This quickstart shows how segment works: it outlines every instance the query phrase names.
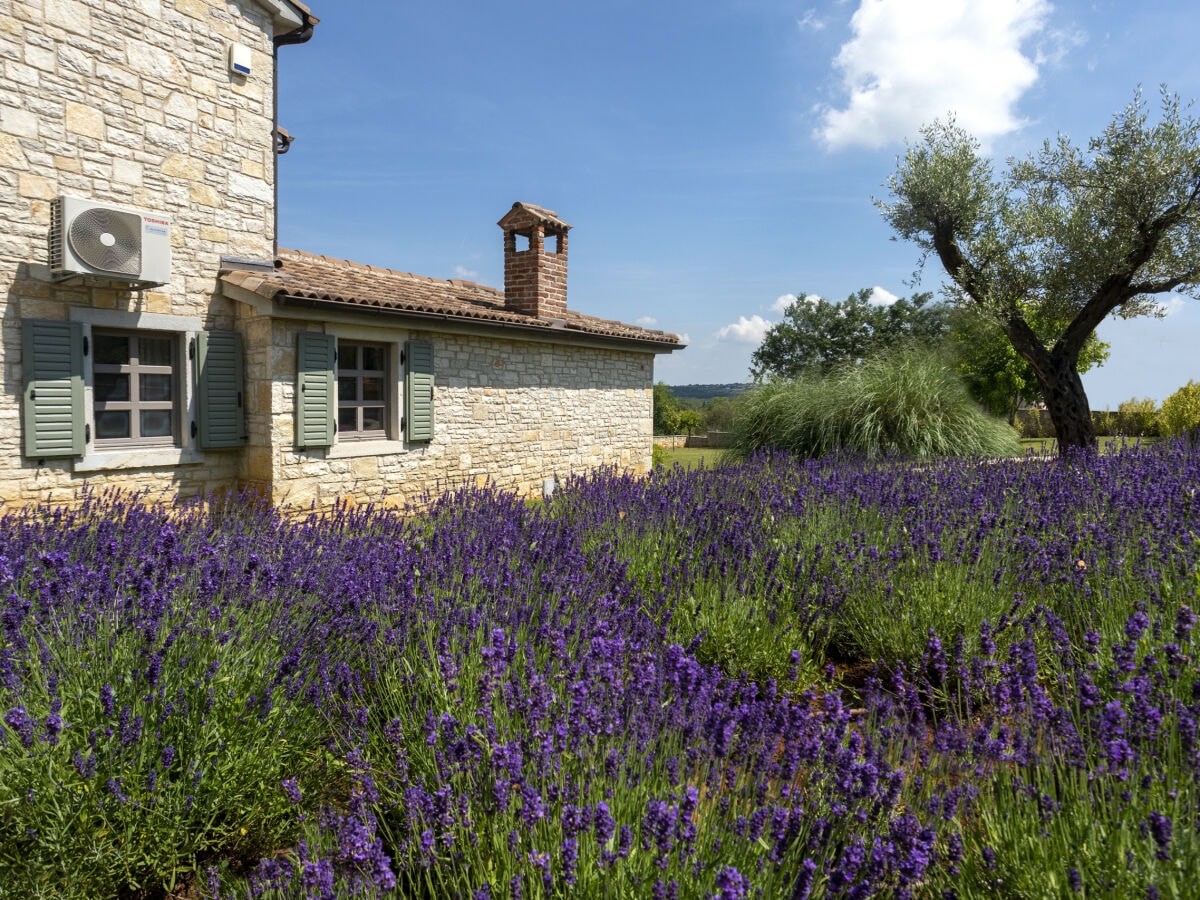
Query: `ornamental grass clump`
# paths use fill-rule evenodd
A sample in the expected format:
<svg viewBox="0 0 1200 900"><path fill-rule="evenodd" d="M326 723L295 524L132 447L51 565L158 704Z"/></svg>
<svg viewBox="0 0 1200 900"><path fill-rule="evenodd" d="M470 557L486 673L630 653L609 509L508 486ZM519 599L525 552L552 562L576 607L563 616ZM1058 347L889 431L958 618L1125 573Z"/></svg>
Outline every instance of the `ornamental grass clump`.
<svg viewBox="0 0 1200 900"><path fill-rule="evenodd" d="M929 351L911 348L878 355L861 362L843 365L827 374L807 374L790 381L777 380L758 387L742 398L733 432L734 452L745 458L763 449L782 450L801 456L819 457L838 452L873 457L892 455L921 458L940 456L1002 456L1020 454L1019 438L1012 428L992 417L973 401L952 363Z"/></svg>
<svg viewBox="0 0 1200 900"><path fill-rule="evenodd" d="M1200 855L1200 683L1195 632L1200 601L1199 452L1169 442L1064 466L1050 461L799 459L780 452L711 471L659 471L644 479L604 471L572 480L538 506L494 489L461 489L409 517L361 505L294 522L249 501L158 510L124 496L84 497L80 507L5 514L0 529L0 896L392 897L762 897L1187 896Z"/></svg>

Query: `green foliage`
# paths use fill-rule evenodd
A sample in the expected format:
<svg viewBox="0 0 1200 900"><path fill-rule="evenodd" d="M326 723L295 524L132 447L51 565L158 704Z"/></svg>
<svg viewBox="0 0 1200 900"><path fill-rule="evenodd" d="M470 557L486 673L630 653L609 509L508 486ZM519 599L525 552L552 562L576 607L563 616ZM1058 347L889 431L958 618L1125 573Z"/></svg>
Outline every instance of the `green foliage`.
<svg viewBox="0 0 1200 900"><path fill-rule="evenodd" d="M1166 436L1177 436L1195 433L1200 427L1200 385L1190 380L1187 384L1175 392L1164 401L1160 415L1161 429Z"/></svg>
<svg viewBox="0 0 1200 900"><path fill-rule="evenodd" d="M686 408L674 395L668 386L660 381L653 386L653 419L654 433L662 435L691 434L700 429L702 422L701 416L698 411Z"/></svg>
<svg viewBox="0 0 1200 900"><path fill-rule="evenodd" d="M1039 154L1010 162L1004 174L997 178L976 140L950 120L927 125L918 144L909 148L889 181L891 200L878 205L896 233L938 260L950 278L953 302L976 307L1000 324L1016 351L1044 379L1041 388L1060 437L1074 445L1092 447L1095 441L1083 388L1076 376L1086 343L1109 314L1124 317L1162 314L1152 295L1172 291L1198 296L1200 283L1200 122L1164 90L1160 118L1152 123L1140 93L1084 151L1063 136L1045 143Z"/></svg>
<svg viewBox="0 0 1200 900"><path fill-rule="evenodd" d="M926 344L939 338L945 331L947 307L929 303L931 294L918 294L909 299L901 298L889 305L871 303L873 288L859 290L840 303L834 303L813 295L801 295L786 308L783 321L771 327L752 356L752 373L757 381L767 377L793 378L814 369L825 372L845 363L858 361L908 342Z"/></svg>
<svg viewBox="0 0 1200 900"><path fill-rule="evenodd" d="M668 464L669 458L668 452L663 448L657 445L652 445L652 467L657 468L662 467Z"/></svg>
<svg viewBox="0 0 1200 900"><path fill-rule="evenodd" d="M930 351L910 349L873 358L859 365L845 365L824 376L812 374L790 381L777 380L767 383L747 395L735 425L734 450L744 457L763 449L780 449L804 456L816 457L837 451L869 455L896 454L918 457L950 455L1006 455L1020 452L1016 431L983 412L971 399L950 362Z"/></svg>
<svg viewBox="0 0 1200 900"><path fill-rule="evenodd" d="M817 682L820 678L822 654L812 652L823 645L797 610L767 602L766 598L731 595L720 584L699 585L691 598L684 599L676 609L671 622L671 638L682 645L688 646L700 664L717 666L732 677L747 676L761 684L770 679L788 687ZM791 654L799 645L807 652L798 653L799 664Z"/></svg>
<svg viewBox="0 0 1200 900"><path fill-rule="evenodd" d="M994 415L1014 423L1016 412L1022 403L1032 405L1042 400L1042 390L1029 363L1019 355L997 322L972 306L958 306L949 313L946 345L957 361L958 372L962 375L973 398ZM1110 344L1102 341L1093 333L1085 343L1079 357L1078 370L1081 374L1108 360ZM1050 332L1035 315L1030 316L1039 335Z"/></svg>
<svg viewBox="0 0 1200 900"><path fill-rule="evenodd" d="M1155 401L1149 398L1132 398L1119 404L1115 419L1107 432L1100 432L1114 435L1137 436L1157 436L1159 432L1159 414Z"/></svg>
<svg viewBox="0 0 1200 900"><path fill-rule="evenodd" d="M335 769L323 745L328 735L321 715L302 697L288 697L282 686L263 696L261 686L271 684L280 654L268 631L252 627L252 612L240 611L240 622L228 621L233 640L193 632L158 655L147 651L147 632L119 621L82 641L65 634L54 649L64 677L57 682L58 697L25 695L25 712L42 722L55 711L69 724L58 741L35 744L35 753L0 752L0 866L6 884L23 883L29 896L95 898L140 891L157 897L202 881L199 860L242 868L295 842L301 834L295 808L279 785L292 775L315 810ZM175 598L172 613L152 636L162 638L180 627L191 599L185 592ZM159 663L170 691L129 675ZM111 709L106 711L98 690L100 684L113 687Z"/></svg>
<svg viewBox="0 0 1200 900"><path fill-rule="evenodd" d="M831 652L848 660L897 660L912 664L920 659L932 630L945 641L956 639L965 640L969 652L974 652L982 624L999 620L1012 604L1012 591L1006 593L988 580L981 580L969 569L954 563L937 563L915 558L896 570L882 587L851 593L832 625L829 640Z"/></svg>
<svg viewBox="0 0 1200 900"><path fill-rule="evenodd" d="M737 411L737 400L730 397L720 397L708 401L702 410L703 422L707 431L727 432L732 430Z"/></svg>

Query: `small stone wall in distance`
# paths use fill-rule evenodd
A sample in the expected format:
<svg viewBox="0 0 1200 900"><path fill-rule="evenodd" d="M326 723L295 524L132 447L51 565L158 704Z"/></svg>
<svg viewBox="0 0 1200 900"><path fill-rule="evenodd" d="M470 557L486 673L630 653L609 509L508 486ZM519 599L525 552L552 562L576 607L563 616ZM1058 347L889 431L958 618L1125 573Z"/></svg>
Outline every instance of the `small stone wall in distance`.
<svg viewBox="0 0 1200 900"><path fill-rule="evenodd" d="M653 435L654 445L663 449L698 448L727 448L732 446L732 435L728 432L709 432L703 435Z"/></svg>

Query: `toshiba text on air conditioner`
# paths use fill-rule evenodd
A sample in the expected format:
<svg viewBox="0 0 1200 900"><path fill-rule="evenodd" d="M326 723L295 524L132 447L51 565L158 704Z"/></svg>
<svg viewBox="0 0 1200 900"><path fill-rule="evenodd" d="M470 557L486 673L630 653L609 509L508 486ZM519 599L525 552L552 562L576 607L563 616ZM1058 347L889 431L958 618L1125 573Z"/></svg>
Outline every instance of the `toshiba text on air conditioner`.
<svg viewBox="0 0 1200 900"><path fill-rule="evenodd" d="M54 277L65 278L81 275L100 276L142 287L161 285L169 283L171 259L170 219L164 214L122 208L62 195L52 203L49 243L50 268Z"/></svg>

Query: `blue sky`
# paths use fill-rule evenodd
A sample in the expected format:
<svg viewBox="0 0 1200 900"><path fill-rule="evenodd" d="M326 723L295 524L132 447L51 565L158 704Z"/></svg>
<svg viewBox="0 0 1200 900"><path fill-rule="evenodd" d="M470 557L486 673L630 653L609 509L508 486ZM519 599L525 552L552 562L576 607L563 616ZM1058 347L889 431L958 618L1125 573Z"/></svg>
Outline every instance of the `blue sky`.
<svg viewBox="0 0 1200 900"><path fill-rule="evenodd" d="M920 125L953 109L959 121L982 139L996 160L1025 155L1061 131L1083 144L1131 100L1139 84L1155 103L1160 83L1187 99L1200 97L1200 5L1191 0L1092 3L1040 0L598 0L550 4L463 0L423 3L310 0L321 22L309 44L280 49L280 121L297 139L280 163L280 244L424 275L503 285L500 217L518 199L554 209L571 225L569 306L584 313L661 328L686 337L688 349L657 359L655 378L673 384L747 381L749 356L789 295L813 293L837 300L862 287L877 287L879 299L940 288L940 273L931 265L916 288L910 283L919 255L914 245L895 242L872 202ZM1104 409L1136 395L1160 401L1200 372L1200 302L1165 296L1166 318L1105 323L1100 335L1112 344L1112 360L1084 378L1093 408Z"/></svg>

